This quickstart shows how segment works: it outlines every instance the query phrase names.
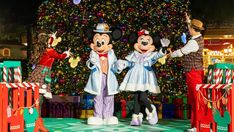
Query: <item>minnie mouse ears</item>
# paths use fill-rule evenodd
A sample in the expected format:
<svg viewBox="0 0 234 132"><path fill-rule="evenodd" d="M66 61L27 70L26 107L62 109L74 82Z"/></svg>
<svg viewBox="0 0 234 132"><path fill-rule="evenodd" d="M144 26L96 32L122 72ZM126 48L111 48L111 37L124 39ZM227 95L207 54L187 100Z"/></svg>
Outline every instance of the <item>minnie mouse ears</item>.
<svg viewBox="0 0 234 132"><path fill-rule="evenodd" d="M90 41L93 37L94 33L92 28L88 28L85 33L85 34Z"/></svg>
<svg viewBox="0 0 234 132"><path fill-rule="evenodd" d="M137 32L132 32L131 34L130 32L129 39L129 43L132 44L136 43L138 38L138 36Z"/></svg>

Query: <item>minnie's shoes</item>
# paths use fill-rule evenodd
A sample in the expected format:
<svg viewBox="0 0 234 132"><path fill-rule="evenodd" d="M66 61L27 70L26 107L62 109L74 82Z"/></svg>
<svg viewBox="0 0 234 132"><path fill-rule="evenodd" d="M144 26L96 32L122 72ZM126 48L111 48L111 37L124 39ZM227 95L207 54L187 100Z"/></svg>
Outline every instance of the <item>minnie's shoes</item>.
<svg viewBox="0 0 234 132"><path fill-rule="evenodd" d="M150 125L154 125L158 122L158 118L156 109L154 105L151 105L152 109L153 109L152 112L148 112L150 111L146 108L146 112L147 116L146 118L148 121Z"/></svg>
<svg viewBox="0 0 234 132"><path fill-rule="evenodd" d="M132 116L132 120L130 124L132 126L140 126L142 123L143 119L143 115L144 114L140 113L137 115L138 114L133 114Z"/></svg>

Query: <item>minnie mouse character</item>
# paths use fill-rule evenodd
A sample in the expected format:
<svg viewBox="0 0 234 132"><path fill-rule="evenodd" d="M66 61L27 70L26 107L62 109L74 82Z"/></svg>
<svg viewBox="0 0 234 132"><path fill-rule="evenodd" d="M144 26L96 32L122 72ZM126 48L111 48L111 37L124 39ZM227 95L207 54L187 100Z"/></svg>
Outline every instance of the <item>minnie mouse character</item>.
<svg viewBox="0 0 234 132"><path fill-rule="evenodd" d="M98 23L95 30L86 32L89 39L93 38L93 43L90 44L91 49L90 57L87 63L88 68L92 70L89 77L88 82L84 90L85 91L91 94L92 94L96 95L94 99L94 117L89 117L87 123L91 125L114 124L118 124L118 120L114 115L113 117L114 107L114 94L118 94L118 83L115 74L113 74L117 72L117 68L115 64L117 60L117 59L111 45L112 40L117 40L121 38L122 33L120 29L113 29L113 31L109 30L109 26L105 23Z"/></svg>
<svg viewBox="0 0 234 132"><path fill-rule="evenodd" d="M118 60L117 66L119 71L121 71L129 66L129 70L126 75L122 83L121 84L119 89L123 91L130 91L134 92L134 113L132 117L131 125L138 126L142 124L143 119L143 115L140 111L140 103L144 104L146 107L147 121L148 119L149 124L153 125L157 123L158 119L156 110L155 106L151 104L147 97L147 92L156 93L160 93L160 90L158 86L156 76L151 66L156 63L157 60L165 55L166 48L163 48L168 46L170 42L170 40L166 39L162 39L160 40L163 47L159 52L152 52L155 50L155 46L152 44L156 44L159 43L159 37L155 36L153 37L149 35L149 31L145 30L142 30L137 33L130 35L129 42L132 43L136 42L134 45L135 51L126 57L126 61L124 60Z"/></svg>

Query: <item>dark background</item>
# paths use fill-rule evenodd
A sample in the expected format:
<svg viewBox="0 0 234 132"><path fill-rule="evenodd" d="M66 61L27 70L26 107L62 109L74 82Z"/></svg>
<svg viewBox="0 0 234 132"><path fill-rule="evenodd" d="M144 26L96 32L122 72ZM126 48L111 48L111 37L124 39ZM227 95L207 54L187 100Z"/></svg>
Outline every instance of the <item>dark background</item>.
<svg viewBox="0 0 234 132"><path fill-rule="evenodd" d="M207 23L214 23L232 22L234 17L234 0L191 0L191 4L190 8L192 13L192 17L200 19ZM20 25L25 25L34 23L36 19L36 14L38 6L45 0L1 0L0 3L0 20L1 24L8 24L10 23Z"/></svg>
<svg viewBox="0 0 234 132"><path fill-rule="evenodd" d="M191 9L193 17L199 18L200 19L207 23L211 24L212 23L222 24L223 23L233 23L234 13L234 0L191 0Z"/></svg>
<svg viewBox="0 0 234 132"><path fill-rule="evenodd" d="M37 11L38 6L45 0L1 0L0 3L0 33L3 32L10 32L14 31L15 32L17 28L30 25L35 24ZM206 26L210 24L211 25L220 26L224 25L228 23L234 23L234 0L193 0L189 1L191 2L190 8L191 10L192 18L196 18L201 20L204 22Z"/></svg>

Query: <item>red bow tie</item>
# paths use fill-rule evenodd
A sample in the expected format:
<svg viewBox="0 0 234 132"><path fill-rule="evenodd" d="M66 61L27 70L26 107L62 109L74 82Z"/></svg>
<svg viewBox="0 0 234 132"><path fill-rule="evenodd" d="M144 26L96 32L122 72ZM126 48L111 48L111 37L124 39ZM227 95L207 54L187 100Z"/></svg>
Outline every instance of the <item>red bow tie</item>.
<svg viewBox="0 0 234 132"><path fill-rule="evenodd" d="M108 55L109 54L98 54L100 58L101 57L106 57L107 59Z"/></svg>

